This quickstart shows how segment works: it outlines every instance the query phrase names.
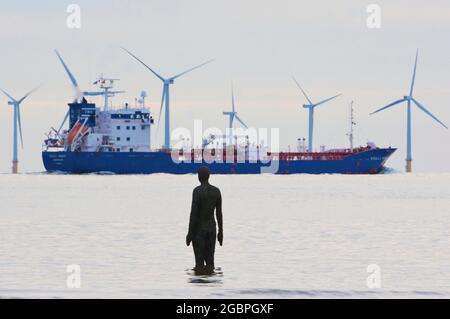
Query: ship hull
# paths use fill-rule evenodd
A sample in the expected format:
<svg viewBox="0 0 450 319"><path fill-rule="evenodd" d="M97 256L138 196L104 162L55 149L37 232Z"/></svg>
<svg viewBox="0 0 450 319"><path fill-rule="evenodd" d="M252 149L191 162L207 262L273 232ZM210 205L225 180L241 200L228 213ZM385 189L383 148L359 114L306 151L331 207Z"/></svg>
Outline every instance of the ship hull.
<svg viewBox="0 0 450 319"><path fill-rule="evenodd" d="M184 174L196 173L199 167L207 165L213 174L259 174L263 173L284 174L376 174L382 172L385 162L396 149L388 148L380 148L349 155L342 159L336 160L280 160L267 163L256 162L234 163L207 163L203 161L196 163L177 163L172 160L170 153L162 152L132 152L128 153L122 152L67 152L63 151L53 152L46 151L42 152L43 163L47 172L59 172L79 174L92 173L137 174L151 174L155 173Z"/></svg>

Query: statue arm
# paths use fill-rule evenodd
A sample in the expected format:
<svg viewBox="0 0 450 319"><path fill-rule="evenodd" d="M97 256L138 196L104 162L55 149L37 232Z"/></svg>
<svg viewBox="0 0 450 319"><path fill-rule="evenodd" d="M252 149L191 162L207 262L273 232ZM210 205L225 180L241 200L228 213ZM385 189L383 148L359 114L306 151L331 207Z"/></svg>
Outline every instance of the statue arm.
<svg viewBox="0 0 450 319"><path fill-rule="evenodd" d="M191 209L190 216L188 233L187 238L187 240L191 241L193 236L195 233L196 227L198 222L199 206L199 200L198 191L197 193L194 189L193 193Z"/></svg>
<svg viewBox="0 0 450 319"><path fill-rule="evenodd" d="M222 204L222 199L221 195L220 190L218 192L218 196L216 210L216 216L218 227L218 229L219 233L223 233L223 223Z"/></svg>

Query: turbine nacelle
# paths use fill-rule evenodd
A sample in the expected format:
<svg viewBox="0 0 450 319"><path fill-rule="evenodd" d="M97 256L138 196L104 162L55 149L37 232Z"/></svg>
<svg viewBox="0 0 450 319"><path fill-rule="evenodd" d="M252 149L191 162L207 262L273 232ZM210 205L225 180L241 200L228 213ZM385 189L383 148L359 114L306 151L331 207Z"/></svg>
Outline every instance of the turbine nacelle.
<svg viewBox="0 0 450 319"><path fill-rule="evenodd" d="M8 105L10 105L14 106L15 104L16 103L12 101L8 101Z"/></svg>

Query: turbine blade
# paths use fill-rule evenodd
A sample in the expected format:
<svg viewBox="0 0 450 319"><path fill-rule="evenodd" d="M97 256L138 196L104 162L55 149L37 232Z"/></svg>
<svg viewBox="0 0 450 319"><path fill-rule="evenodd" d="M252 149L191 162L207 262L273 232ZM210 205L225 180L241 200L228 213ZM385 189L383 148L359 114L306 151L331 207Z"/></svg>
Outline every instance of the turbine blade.
<svg viewBox="0 0 450 319"><path fill-rule="evenodd" d="M105 92L104 91L92 92L85 91L81 93L83 94L81 95L86 96L100 96L105 94Z"/></svg>
<svg viewBox="0 0 450 319"><path fill-rule="evenodd" d="M75 77L72 73L68 67L65 63L58 51L55 48L55 52L64 68L72 83L72 85L76 93L78 99L80 97L81 93L81 91L78 85L78 83Z"/></svg>
<svg viewBox="0 0 450 319"><path fill-rule="evenodd" d="M58 136L62 128L67 120L69 116L70 110L68 110L58 130L57 129L57 134Z"/></svg>
<svg viewBox="0 0 450 319"><path fill-rule="evenodd" d="M145 67L149 70L162 81L164 82L165 80L164 78L152 69L136 56L128 50L123 47L120 47L131 56L137 60L139 62Z"/></svg>
<svg viewBox="0 0 450 319"><path fill-rule="evenodd" d="M414 67L412 81L410 91L410 95L408 96L412 97L412 95L414 87L416 74L417 62L418 58L418 54L419 50L417 48L416 54Z"/></svg>
<svg viewBox="0 0 450 319"><path fill-rule="evenodd" d="M369 114L372 115L379 112L384 110L395 105L406 101L406 99L405 98L398 100L391 103Z"/></svg>
<svg viewBox="0 0 450 319"><path fill-rule="evenodd" d="M19 104L24 101L27 97L40 88L40 86L37 87L30 91L18 101Z"/></svg>
<svg viewBox="0 0 450 319"><path fill-rule="evenodd" d="M2 89L0 88L1 91L13 102L17 102L12 96Z"/></svg>
<svg viewBox="0 0 450 319"><path fill-rule="evenodd" d="M127 93L125 92L127 91L108 91L108 93L117 94Z"/></svg>
<svg viewBox="0 0 450 319"><path fill-rule="evenodd" d="M339 94L324 100L315 104L314 107L318 106L327 102L338 97L342 95L342 93Z"/></svg>
<svg viewBox="0 0 450 319"><path fill-rule="evenodd" d="M420 110L421 108L421 110L432 118L440 124L447 129L448 129L448 127L436 117L423 106L423 105L413 98L412 99L413 101Z"/></svg>
<svg viewBox="0 0 450 319"><path fill-rule="evenodd" d="M292 77L294 81L303 94L307 100L309 104L313 104L311 100L309 98L306 93L300 85L295 78L296 77Z"/></svg>
<svg viewBox="0 0 450 319"><path fill-rule="evenodd" d="M19 132L21 144L22 149L23 148L23 144L22 127L21 122L20 107L18 103L17 106L17 117Z"/></svg>
<svg viewBox="0 0 450 319"><path fill-rule="evenodd" d="M238 122L240 122L244 127L248 129L248 126L239 118L237 114L234 114L234 116Z"/></svg>
<svg viewBox="0 0 450 319"><path fill-rule="evenodd" d="M205 65L210 63L216 59L212 59L210 60L209 60L201 64L191 68L177 75L170 78L170 80L174 80L179 77L194 70L199 68Z"/></svg>

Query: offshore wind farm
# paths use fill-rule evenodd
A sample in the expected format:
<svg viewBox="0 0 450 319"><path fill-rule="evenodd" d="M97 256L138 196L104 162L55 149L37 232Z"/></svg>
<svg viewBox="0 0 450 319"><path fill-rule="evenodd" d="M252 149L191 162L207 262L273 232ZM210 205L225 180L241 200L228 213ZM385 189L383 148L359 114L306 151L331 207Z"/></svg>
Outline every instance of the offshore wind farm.
<svg viewBox="0 0 450 319"><path fill-rule="evenodd" d="M151 127L154 123L153 116L145 105L145 97L142 95L142 103L139 107L131 108L127 102L124 108L115 108L109 102L110 97L126 92L113 90L113 84L120 79L106 78L102 75L92 83L98 86L98 91L84 91L79 88L78 82L59 52L55 50L56 55L68 77L74 90L74 99L57 130L52 128L45 141L42 156L45 168L48 172L143 174L154 173L170 173L177 174L194 173L202 165L209 165L214 173L227 174L260 174L275 161L276 169L270 172L280 174L310 173L371 174L382 172L389 157L395 152L395 147L379 148L371 141L367 146L353 147L353 106L351 111L350 147L315 150L313 142L315 108L340 97L342 92L314 103L309 97L297 80L293 77L295 83L307 102L303 107L308 110L308 147L303 146L304 139L298 138L297 152L268 150L266 145L250 143L248 135L244 135L244 141L239 141L233 125L235 120L248 130L249 128L237 114L235 107L235 94L233 84L231 90L231 111L222 112L229 119L226 134L217 136L213 135L203 139L201 148L196 150L194 146L173 149L171 145L170 108L170 86L179 78L214 61L214 58L169 78L164 78L126 48L121 48L163 82L163 87L156 131L158 133L161 118L164 113L164 143L160 149L151 145ZM411 102L445 128L448 127L412 96L416 77L418 54L417 49L409 95L393 102L371 113L371 115L407 101L407 123L406 172L412 172ZM18 173L18 135L23 146L20 105L35 89L17 101L2 89L3 93L9 98L8 104L13 106L13 148L12 173ZM104 96L103 108L89 102L86 97ZM122 136L121 126L130 131L130 122L136 124L131 127L135 136ZM256 159L251 163L250 152L256 153ZM201 160L194 160L195 156L200 152ZM206 148L211 156L204 158ZM69 119L69 128L62 128ZM266 149L266 153L262 155L262 149ZM227 152L233 154L227 157ZM174 152L178 153L174 159Z"/></svg>
<svg viewBox="0 0 450 319"><path fill-rule="evenodd" d="M190 68L174 76L166 78L160 75L129 50L121 46L121 49L163 82L163 86L157 124L156 137L159 130L161 117L164 117L164 143L160 149L151 143L153 114L145 104L145 96L141 93L141 105L132 107L127 103L115 108L109 99L126 91L114 90L114 83L120 79L106 78L102 75L92 83L99 88L93 92L80 89L77 79L57 50L54 52L68 77L74 91L74 98L58 129L51 128L43 145L42 157L44 166L48 172L83 173L141 174L162 173L180 174L193 173L202 165L208 165L215 174L260 174L266 172L281 174L309 173L314 174L334 173L343 174L376 174L384 171L386 162L395 151L395 147L378 147L374 142L368 142L367 146L353 147L354 133L353 105L350 111L351 132L347 133L350 143L350 148L334 148L326 149L323 145L318 152L313 143L315 111L317 107L328 103L342 95L342 92L317 102L312 101L298 81L293 77L294 82L306 100L303 108L308 110L308 129L307 148L304 144L305 139L299 138L296 151L270 150L266 141L250 141L248 132L238 136L233 125L236 120L247 132L249 128L237 114L235 107L235 97L234 86L231 87L231 111L221 112L229 118L226 134L203 136L201 146L189 145L177 148L172 147L170 101L170 86L179 78L214 61L212 59ZM411 107L412 103L445 128L449 128L413 97L419 51L417 49L409 94L371 113L371 115L407 101L406 144L406 172L412 172ZM13 106L13 148L12 173L18 173L18 136L23 147L20 105L34 90L17 100L2 89L1 90L9 99L8 105ZM86 100L87 98L101 96L105 99L102 107ZM63 127L69 119L68 128Z"/></svg>

